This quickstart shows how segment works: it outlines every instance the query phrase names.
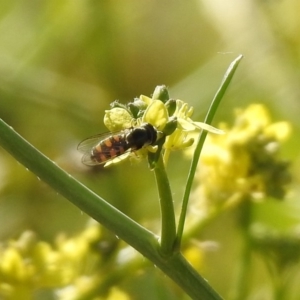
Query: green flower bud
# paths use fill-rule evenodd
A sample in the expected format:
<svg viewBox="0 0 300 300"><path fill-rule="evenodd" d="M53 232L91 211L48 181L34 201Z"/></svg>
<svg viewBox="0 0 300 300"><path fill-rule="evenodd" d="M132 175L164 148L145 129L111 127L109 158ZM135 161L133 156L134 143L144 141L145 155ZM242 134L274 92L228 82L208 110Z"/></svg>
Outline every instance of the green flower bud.
<svg viewBox="0 0 300 300"><path fill-rule="evenodd" d="M176 110L176 100L174 99L169 99L165 104L166 107L168 111L169 116L172 116Z"/></svg>
<svg viewBox="0 0 300 300"><path fill-rule="evenodd" d="M178 118L173 118L169 120L166 125L163 131L164 134L167 135L171 135L176 129L178 124L177 119Z"/></svg>
<svg viewBox="0 0 300 300"><path fill-rule="evenodd" d="M169 99L169 94L166 86L164 85L160 85L162 86L157 86L154 91L152 98L154 100L160 100L164 103L166 103Z"/></svg>
<svg viewBox="0 0 300 300"><path fill-rule="evenodd" d="M133 102L128 103L128 107L134 118L136 119L142 116L144 113L147 107L147 104L139 98L135 98Z"/></svg>

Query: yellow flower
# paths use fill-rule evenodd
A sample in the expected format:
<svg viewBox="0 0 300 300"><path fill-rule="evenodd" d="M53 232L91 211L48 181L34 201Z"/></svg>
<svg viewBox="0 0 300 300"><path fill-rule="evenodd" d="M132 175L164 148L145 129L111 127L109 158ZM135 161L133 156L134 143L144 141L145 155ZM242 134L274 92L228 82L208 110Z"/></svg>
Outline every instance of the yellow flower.
<svg viewBox="0 0 300 300"><path fill-rule="evenodd" d="M205 255L203 250L201 247L200 242L198 246L195 242L194 244L189 247L183 251L184 256L191 265L193 265L194 268L199 271L203 271L204 263L205 259L204 258Z"/></svg>
<svg viewBox="0 0 300 300"><path fill-rule="evenodd" d="M194 110L193 107L189 107L188 104L183 101L178 99L176 102L176 109L173 115L177 120L178 124L177 128L171 135L167 137L164 146L165 151L164 158L165 162L167 162L169 155L172 150L184 149L193 145L194 139L195 134L199 134L199 130L206 130L213 133L219 134L223 134L224 132L209 125L201 122L195 122L190 118L192 115Z"/></svg>
<svg viewBox="0 0 300 300"><path fill-rule="evenodd" d="M80 287L76 288L76 283L80 282L80 278L88 278L89 285L96 284L93 275L97 273L97 267L102 258L100 253L92 250L91 245L99 241L101 234L99 224L93 223L85 230L73 238L60 238L55 246L45 242L36 240L35 234L30 232L24 232L18 240L14 241L10 241L6 247L4 243L0 249L0 299L3 295L13 299L31 299L36 290L41 289L50 288L61 289L60 293L65 295L72 290L76 290L77 294L81 291ZM88 284L85 282L83 290L87 288Z"/></svg>
<svg viewBox="0 0 300 300"><path fill-rule="evenodd" d="M194 138L190 135L197 133L202 129L219 134L223 132L209 125L199 122L194 122L191 118L193 112L193 108L188 106L188 104L181 100L167 100L168 93L164 85L156 88L152 98L142 95L127 105L120 104L119 102L112 103L112 109L105 112L104 123L110 131L124 130L133 127L137 127L147 123L152 125L157 132L157 139L154 143L136 151L134 156L130 156L130 151L108 162L105 166L129 158L146 156L149 152L154 153L160 149L164 155L164 161L167 162L170 152L173 150L185 149L193 144ZM162 95L163 100L157 99Z"/></svg>
<svg viewBox="0 0 300 300"><path fill-rule="evenodd" d="M272 123L267 110L263 105L254 104L243 110L237 110L235 124L230 130L226 124L220 126L228 133L224 135L211 135L207 137L200 159L201 163L198 170L197 180L201 183L200 189L201 199L205 199L205 205L216 205L248 195L253 199L260 199L268 197L283 198L285 194L285 188L290 179L288 167L288 163L282 160L278 157L280 144L283 140L287 139L291 131L291 127L289 123L285 122Z"/></svg>
<svg viewBox="0 0 300 300"><path fill-rule="evenodd" d="M129 112L123 108L115 107L110 110L106 110L105 112L104 121L105 126L107 127L109 131L114 132L119 131L132 126L132 123L133 119Z"/></svg>
<svg viewBox="0 0 300 300"><path fill-rule="evenodd" d="M128 294L127 294L123 291L117 287L112 287L110 290L108 297L107 296L106 300L130 300L130 298Z"/></svg>

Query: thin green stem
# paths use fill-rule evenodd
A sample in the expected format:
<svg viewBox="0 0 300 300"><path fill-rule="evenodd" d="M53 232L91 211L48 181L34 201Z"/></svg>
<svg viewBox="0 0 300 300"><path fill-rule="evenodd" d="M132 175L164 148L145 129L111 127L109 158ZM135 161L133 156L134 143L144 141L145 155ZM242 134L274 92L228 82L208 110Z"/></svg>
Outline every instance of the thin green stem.
<svg viewBox="0 0 300 300"><path fill-rule="evenodd" d="M272 289L273 297L272 299L277 300L286 299L291 286L292 282L295 278L295 273L294 271L298 268L294 266L296 269L293 270L293 266L292 268L291 265L287 266L280 267L278 268L277 262L274 261L274 257L272 257L267 250L264 254L263 252L262 258L268 270L272 285Z"/></svg>
<svg viewBox="0 0 300 300"><path fill-rule="evenodd" d="M170 186L162 156L161 154L154 169L155 175L159 196L160 205L161 211L161 248L162 254L167 256L172 255L173 251L174 244L176 236L176 225L174 209L173 200Z"/></svg>
<svg viewBox="0 0 300 300"><path fill-rule="evenodd" d="M285 299L286 293L286 283L282 279L281 275L283 274L276 274L276 278L273 278L273 298L274 300L278 300Z"/></svg>
<svg viewBox="0 0 300 300"><path fill-rule="evenodd" d="M242 247L239 259L238 258L238 263L235 276L234 283L230 298L232 300L242 300L247 298L248 292L248 288L250 276L249 271L251 264L251 249L248 242L247 243L246 237L244 237L242 243Z"/></svg>
<svg viewBox="0 0 300 300"><path fill-rule="evenodd" d="M175 248L180 249L181 242L183 233L188 204L190 194L193 181L202 149L204 144L205 139L207 135L207 131L202 131L199 137L194 154L192 160L187 180L186 187L183 197L182 204L181 212L179 220L177 232L176 243ZM219 88L212 102L205 119L204 123L211 124L214 116L223 97L230 83L239 63L242 59L242 55L240 55L232 62L226 72Z"/></svg>
<svg viewBox="0 0 300 300"><path fill-rule="evenodd" d="M234 281L230 299L235 300L242 300L247 298L248 291L250 272L249 272L251 264L251 248L252 250L251 239L249 229L251 222L251 200L247 197L245 197L242 202L240 206L239 214L239 221L238 228L240 229L242 241L240 257L237 261L237 268Z"/></svg>
<svg viewBox="0 0 300 300"><path fill-rule="evenodd" d="M17 160L47 184L79 208L133 247L152 262L179 285L192 299L217 300L222 299L209 285L188 263L181 254L177 253L167 258L161 255L160 246L158 242L158 237L119 211L79 182L59 167L30 144L18 134L0 118L0 145L7 151Z"/></svg>

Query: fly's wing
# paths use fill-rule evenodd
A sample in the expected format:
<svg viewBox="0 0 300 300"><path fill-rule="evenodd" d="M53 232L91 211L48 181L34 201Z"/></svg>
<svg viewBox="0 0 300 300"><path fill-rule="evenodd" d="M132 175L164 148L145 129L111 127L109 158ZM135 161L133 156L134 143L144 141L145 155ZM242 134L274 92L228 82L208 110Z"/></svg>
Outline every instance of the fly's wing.
<svg viewBox="0 0 300 300"><path fill-rule="evenodd" d="M108 132L103 134L98 134L94 136L92 136L81 141L77 147L77 150L83 154L81 161L86 165L93 166L93 165L97 165L100 164L96 161L92 160L91 156L93 148L98 144L104 139L110 136L111 133Z"/></svg>
<svg viewBox="0 0 300 300"><path fill-rule="evenodd" d="M92 152L93 150L99 143L113 135L111 132L106 132L108 133L99 134L88 138L79 143L79 144L77 148L83 155L82 160L81 160L83 164L90 166L100 165L106 163L107 163L117 158L116 157L116 156L110 158L111 150L110 152L111 149L102 150L103 155L108 157L108 159L106 160L98 161L92 158ZM130 148L125 150L124 153L118 156L119 160L121 160L133 150ZM118 150L121 146L114 146L114 150ZM119 133L115 133L113 134L117 134Z"/></svg>

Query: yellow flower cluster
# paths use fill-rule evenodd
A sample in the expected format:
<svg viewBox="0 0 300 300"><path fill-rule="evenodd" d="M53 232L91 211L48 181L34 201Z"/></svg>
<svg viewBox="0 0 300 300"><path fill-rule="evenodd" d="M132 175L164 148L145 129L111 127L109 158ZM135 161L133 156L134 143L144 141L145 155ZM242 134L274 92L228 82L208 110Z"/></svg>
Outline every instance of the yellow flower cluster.
<svg viewBox="0 0 300 300"><path fill-rule="evenodd" d="M105 111L104 122L105 126L112 132L120 131L132 127L140 126L145 123L152 124L157 132L157 141L156 145L151 145L137 151L133 157L141 157L146 156L148 152L155 153L158 148L158 144L162 143L162 149L165 163L167 162L169 155L172 150L176 150L183 149L192 145L194 140L190 135L202 129L219 134L223 132L202 122L195 122L190 118L193 113L193 108L188 106L188 104L181 100L169 99L167 90L165 86L158 86L155 91L152 98L142 95L127 106L115 101L112 105L112 109ZM107 165L111 163L116 163L131 156L129 154L111 161ZM164 99L159 99L160 95L159 91L163 91Z"/></svg>
<svg viewBox="0 0 300 300"><path fill-rule="evenodd" d="M67 239L63 238L58 239L55 247L45 242L37 240L34 232L24 232L21 237L17 240L10 241L7 245L3 245L0 249L0 299L32 299L34 293L40 290L47 289L56 289L57 293L57 299L72 299L67 295L74 293L78 295L80 291L80 285L85 289L93 284L94 277L89 273L97 263L101 259L100 255L96 254L91 251L91 245L100 239L101 234L99 225L94 223L76 237ZM84 280L84 285L80 284ZM68 289L64 289L67 285Z"/></svg>
<svg viewBox="0 0 300 300"><path fill-rule="evenodd" d="M201 154L198 170L197 179L200 184L200 198L204 199L205 205L222 205L226 201L234 201L247 196L253 199L262 199L268 197L272 197L280 199L284 197L286 184L290 181L290 176L287 162L280 160L278 155L280 144L283 140L287 139L291 131L291 127L289 123L285 122L272 123L268 111L263 105L254 104L243 110L237 110L235 122L231 130L225 123L220 126L227 133L224 135L212 135L208 136Z"/></svg>

